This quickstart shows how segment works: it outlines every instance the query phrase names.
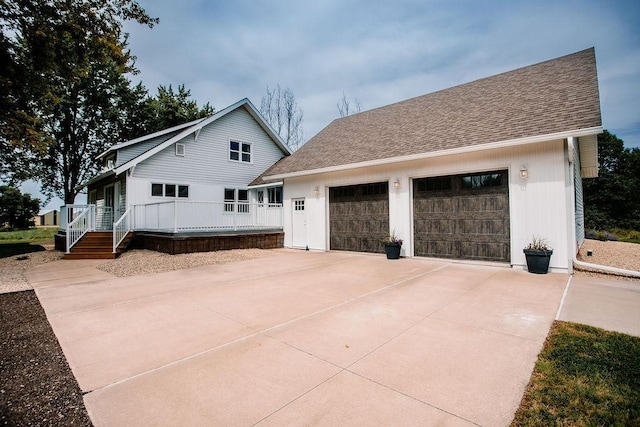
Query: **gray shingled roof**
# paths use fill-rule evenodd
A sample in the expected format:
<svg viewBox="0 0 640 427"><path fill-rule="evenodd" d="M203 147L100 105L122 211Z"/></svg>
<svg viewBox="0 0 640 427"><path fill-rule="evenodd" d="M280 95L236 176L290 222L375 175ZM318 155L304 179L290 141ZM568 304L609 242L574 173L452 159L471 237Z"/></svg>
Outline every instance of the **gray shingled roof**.
<svg viewBox="0 0 640 427"><path fill-rule="evenodd" d="M379 108L335 120L293 154L277 163L264 173L263 177L433 152L589 128L602 126L594 48L576 53ZM254 183L263 182L259 177Z"/></svg>

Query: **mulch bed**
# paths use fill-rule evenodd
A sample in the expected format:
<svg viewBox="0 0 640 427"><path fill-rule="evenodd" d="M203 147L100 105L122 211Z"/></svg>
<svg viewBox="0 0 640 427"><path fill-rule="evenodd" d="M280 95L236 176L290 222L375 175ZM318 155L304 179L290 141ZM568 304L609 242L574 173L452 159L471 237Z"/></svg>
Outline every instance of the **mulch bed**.
<svg viewBox="0 0 640 427"><path fill-rule="evenodd" d="M0 294L0 424L14 426L41 425L60 426L88 426L92 425L84 405L81 391L34 291Z"/></svg>

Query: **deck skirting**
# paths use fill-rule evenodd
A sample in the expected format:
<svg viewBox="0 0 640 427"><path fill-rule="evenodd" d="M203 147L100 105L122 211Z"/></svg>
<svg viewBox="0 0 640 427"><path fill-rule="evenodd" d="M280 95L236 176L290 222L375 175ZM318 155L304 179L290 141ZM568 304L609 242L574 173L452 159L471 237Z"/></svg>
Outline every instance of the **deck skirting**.
<svg viewBox="0 0 640 427"><path fill-rule="evenodd" d="M284 233L280 231L264 231L266 232L234 233L218 233L206 234L202 233L194 234L177 234L163 233L137 232L129 249L146 249L173 255L177 254L226 250L255 248L262 249L272 249L284 247Z"/></svg>

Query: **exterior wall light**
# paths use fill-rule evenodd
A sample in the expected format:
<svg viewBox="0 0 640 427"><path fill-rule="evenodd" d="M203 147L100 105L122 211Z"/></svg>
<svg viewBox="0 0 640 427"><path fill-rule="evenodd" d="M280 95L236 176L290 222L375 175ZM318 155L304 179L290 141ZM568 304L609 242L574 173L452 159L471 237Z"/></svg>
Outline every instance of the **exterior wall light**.
<svg viewBox="0 0 640 427"><path fill-rule="evenodd" d="M400 183L399 179L397 179L393 182L393 187L394 185L395 189L399 189L401 187L401 183Z"/></svg>
<svg viewBox="0 0 640 427"><path fill-rule="evenodd" d="M520 178L525 179L527 179L529 176L527 167L524 165L522 166L521 167L519 172L520 174Z"/></svg>
<svg viewBox="0 0 640 427"><path fill-rule="evenodd" d="M313 189L313 193L315 197L319 196L320 192L320 190L318 186L317 186Z"/></svg>

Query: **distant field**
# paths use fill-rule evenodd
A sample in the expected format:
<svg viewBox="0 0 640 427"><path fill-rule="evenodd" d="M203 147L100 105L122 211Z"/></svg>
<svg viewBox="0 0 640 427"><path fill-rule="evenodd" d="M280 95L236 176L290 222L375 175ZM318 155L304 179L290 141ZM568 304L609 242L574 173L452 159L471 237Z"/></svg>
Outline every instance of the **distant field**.
<svg viewBox="0 0 640 427"><path fill-rule="evenodd" d="M39 227L37 228L31 228L27 230L9 231L0 231L0 244L5 243L16 242L45 243L52 243L55 235L59 227Z"/></svg>
<svg viewBox="0 0 640 427"><path fill-rule="evenodd" d="M9 231L0 231L0 258L3 258L33 252L43 251L46 249L41 245L54 243L54 236L59 228L55 227L42 227L40 228L32 228L27 230Z"/></svg>

